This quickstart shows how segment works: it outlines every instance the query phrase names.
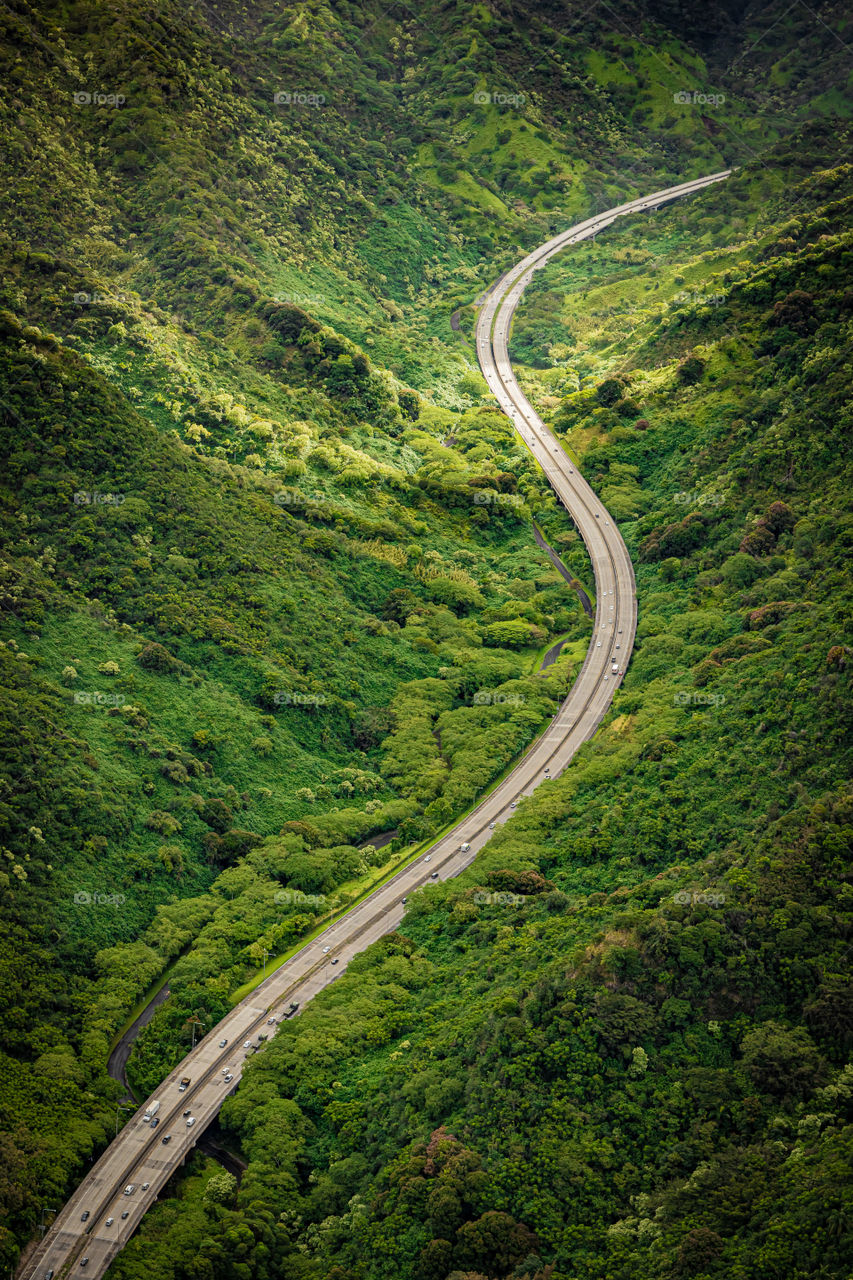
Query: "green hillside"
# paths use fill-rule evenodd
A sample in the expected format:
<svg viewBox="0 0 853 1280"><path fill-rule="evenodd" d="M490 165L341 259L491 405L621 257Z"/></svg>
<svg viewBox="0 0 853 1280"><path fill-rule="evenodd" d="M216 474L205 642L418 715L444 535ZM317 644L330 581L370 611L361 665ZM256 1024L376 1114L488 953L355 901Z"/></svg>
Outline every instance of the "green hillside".
<svg viewBox="0 0 853 1280"><path fill-rule="evenodd" d="M128 1068L132 1086L146 1093L257 976L415 847L469 808L546 725L579 669L591 624L533 537L533 518L591 598L592 567L570 522L486 390L471 343L477 295L528 248L591 211L691 176L739 165L723 187L615 227L537 274L513 327L512 354L521 382L621 524L638 573L639 645L605 726L562 779L526 803L466 876L418 895L400 933L371 949L252 1065L222 1124L250 1164L239 1191L198 1155L109 1274L330 1280L845 1274L843 1159L849 1093L843 858L849 828L849 407L845 395L850 329L849 32L842 11L657 4L567 15L562 6L320 4L147 8L132 0L117 7L23 3L4 11L4 182L0 198L0 517L3 529L0 1026L0 1254L9 1268L127 1115L105 1066L114 1041L152 987L168 975L171 996L140 1037ZM547 675L537 671L543 649L560 636L571 642Z"/></svg>
<svg viewBox="0 0 853 1280"><path fill-rule="evenodd" d="M669 267L715 303L655 302L655 317L620 334L642 267L623 267L636 225L554 263L516 322L516 344L551 311L553 342L590 311L571 290L586 253L600 256L595 285L609 300L603 352L554 366L581 383L550 411L593 484L618 511L638 568L639 644L603 731L561 780L526 802L466 875L416 895L400 932L366 954L252 1065L222 1121L250 1163L237 1194L211 1170L156 1212L112 1269L120 1277L137 1275L141 1257L161 1275L228 1274L238 1228L247 1274L319 1277L733 1275L843 1276L848 1252L851 1033L845 918L850 839L849 474L836 444L849 430L845 373L850 328L849 169L819 169L796 185L797 217L785 205L743 215L752 172L683 209L676 205L643 234L663 294ZM528 371L546 409L554 371ZM719 225L719 249L697 247L701 224ZM828 141L810 132L795 150L820 156ZM794 179L785 154L774 158L776 178ZM734 245L738 269L721 272Z"/></svg>

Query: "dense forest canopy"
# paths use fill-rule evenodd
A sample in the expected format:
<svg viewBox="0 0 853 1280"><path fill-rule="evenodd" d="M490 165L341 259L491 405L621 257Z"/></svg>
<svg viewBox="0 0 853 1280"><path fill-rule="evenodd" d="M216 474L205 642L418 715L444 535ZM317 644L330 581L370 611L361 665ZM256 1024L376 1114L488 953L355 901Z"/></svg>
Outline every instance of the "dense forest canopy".
<svg viewBox="0 0 853 1280"><path fill-rule="evenodd" d="M9 1270L129 1114L107 1064L117 1038L165 981L170 993L135 1041L127 1081L140 1099L273 963L465 812L540 733L573 682L592 632L578 589L595 599L593 570L576 529L487 390L471 343L478 295L527 250L585 215L696 175L736 168L719 188L619 223L536 272L512 327L511 355L521 386L620 525L636 569L640 628L627 675L599 732L563 776L523 803L464 875L413 894L402 927L369 949L254 1058L217 1135L244 1171L239 1181L199 1150L109 1270L130 1280L597 1280L600 1276L845 1278L849 1273L853 1007L849 985L851 791L850 395L853 170L849 158L849 29L841 6L657 3L598 6L339 3L73 6L22 3L4 11L4 177L0 226L0 519L3 525L0 1024L0 1255ZM533 538L534 520L568 572L568 584Z"/></svg>

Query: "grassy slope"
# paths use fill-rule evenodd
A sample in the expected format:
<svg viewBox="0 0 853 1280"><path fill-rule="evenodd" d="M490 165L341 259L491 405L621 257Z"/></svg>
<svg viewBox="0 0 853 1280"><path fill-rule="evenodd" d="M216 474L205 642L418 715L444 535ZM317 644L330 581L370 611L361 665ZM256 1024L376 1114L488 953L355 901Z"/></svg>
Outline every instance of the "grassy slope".
<svg viewBox="0 0 853 1280"><path fill-rule="evenodd" d="M572 395L556 412L594 485L640 491L643 516L625 528L639 563L640 643L610 717L567 775L520 810L466 877L418 896L399 935L372 949L255 1062L224 1117L251 1161L238 1199L219 1209L159 1210L113 1269L133 1277L142 1256L159 1277L177 1274L198 1248L210 1275L228 1274L223 1244L239 1222L252 1275L444 1277L455 1270L487 1276L844 1275L849 1241L842 1220L848 1150L850 1009L845 989L844 849L849 836L849 611L847 461L837 452L851 293L843 227L852 193L846 169L801 183L796 226L778 209L745 228L743 265L722 307L686 315L674 305L653 330L611 342L600 368L622 368L650 426L638 432L624 416ZM696 252L704 200L660 230L702 292L715 292L716 259ZM677 376L691 352L705 363L698 383ZM714 197L724 216L741 207L737 187ZM807 144L817 156L829 143L811 135ZM484 901L482 891L523 895Z"/></svg>
<svg viewBox="0 0 853 1280"><path fill-rule="evenodd" d="M511 24L487 10L429 10L417 25L399 23L381 8L195 15L164 5L156 18L133 4L116 13L24 7L6 15L5 122L10 140L2 238L5 320L4 436L13 459L3 516L14 551L6 568L8 709L6 815L15 821L4 888L11 905L6 954L5 1066L7 1255L64 1190L69 1170L112 1130L111 1090L102 1073L110 1035L163 960L186 947L243 876L250 903L225 955L235 984L257 963L241 946L282 922L257 904L282 874L282 850L217 875L248 843L322 807L295 793L325 787L340 802L347 765L370 777L333 836L347 851L328 874L340 885L357 839L401 815L378 749L383 734L364 722L365 708L385 709L402 683L447 669L451 706L414 715L424 760L438 716L472 750L436 769L454 783L415 800L439 824L501 765L494 748L518 749L545 712L545 703L519 713L509 734L499 706L471 715L470 689L454 674L482 638L465 623L467 588L483 593L483 626L518 617L566 631L559 588L501 507L472 531L470 480L514 475L532 510L549 520L540 482L485 417L456 418L421 401L422 432L399 409L402 383L456 412L482 403L471 352L446 329L446 318L519 250L593 204L744 155L762 130L779 128L833 81L833 45L803 54L779 104L733 101L725 141L692 111L648 128L674 83L703 85L710 71L685 37L666 39L668 74L652 67L640 35L612 37L593 18L568 36L539 11ZM377 366L354 387L346 367L325 364L359 350L326 334L319 354L282 340L269 300L284 298L367 349ZM212 953L187 975L187 1005L212 1017L227 991L210 977L224 957ZM409 589L421 604L400 634L378 617L391 588ZM224 801L239 833L222 852L200 812L211 797ZM281 110L271 98L285 86L324 94L323 110ZM332 510L271 503L280 488L331 498ZM319 713L269 702L272 691L328 698ZM185 667L139 665L142 647L157 640ZM649 77L648 98L626 96L617 65ZM479 671L490 686L516 675L516 653ZM476 90L524 96L520 106L472 101ZM121 894L124 903L74 904L75 892ZM75 103L73 94L122 94L125 104ZM569 563L586 578L586 559L567 534ZM119 494L123 502L75 503L78 493ZM467 433L461 450L439 450L434 438ZM821 62L820 77L807 86L801 66ZM73 701L100 691L114 707ZM460 541L473 536L473 560L457 556ZM429 586L439 568L457 586Z"/></svg>

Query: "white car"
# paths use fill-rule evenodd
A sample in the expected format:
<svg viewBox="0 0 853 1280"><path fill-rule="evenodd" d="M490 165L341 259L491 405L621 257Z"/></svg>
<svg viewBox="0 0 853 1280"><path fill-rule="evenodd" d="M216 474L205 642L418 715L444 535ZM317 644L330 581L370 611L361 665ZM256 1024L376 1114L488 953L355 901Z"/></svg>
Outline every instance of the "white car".
<svg viewBox="0 0 853 1280"><path fill-rule="evenodd" d="M328 954L331 950L331 946L327 946L323 948L323 955Z"/></svg>
<svg viewBox="0 0 853 1280"><path fill-rule="evenodd" d="M493 822L489 824L489 828L490 830L494 830L496 828L496 824L497 823Z"/></svg>
<svg viewBox="0 0 853 1280"><path fill-rule="evenodd" d="M424 859L424 863L429 863L431 860L431 855L427 855Z"/></svg>
<svg viewBox="0 0 853 1280"><path fill-rule="evenodd" d="M225 1082L229 1082L233 1080L233 1074L229 1073L224 1076Z"/></svg>
<svg viewBox="0 0 853 1280"><path fill-rule="evenodd" d="M226 1047L228 1043L228 1039L222 1039L219 1043L219 1048L221 1048Z"/></svg>
<svg viewBox="0 0 853 1280"><path fill-rule="evenodd" d="M196 1117L190 1117L186 1123L188 1128L192 1127L196 1122Z"/></svg>
<svg viewBox="0 0 853 1280"><path fill-rule="evenodd" d="M268 1025L274 1025L277 1023L277 1019L273 1016L271 1016L268 1020Z"/></svg>
<svg viewBox="0 0 853 1280"><path fill-rule="evenodd" d="M109 1227L110 1226L112 1225L114 1221L114 1217L108 1217L105 1222L105 1226Z"/></svg>
<svg viewBox="0 0 853 1280"><path fill-rule="evenodd" d="M243 1047L245 1049L252 1047L252 1040L248 1040L244 1042Z"/></svg>

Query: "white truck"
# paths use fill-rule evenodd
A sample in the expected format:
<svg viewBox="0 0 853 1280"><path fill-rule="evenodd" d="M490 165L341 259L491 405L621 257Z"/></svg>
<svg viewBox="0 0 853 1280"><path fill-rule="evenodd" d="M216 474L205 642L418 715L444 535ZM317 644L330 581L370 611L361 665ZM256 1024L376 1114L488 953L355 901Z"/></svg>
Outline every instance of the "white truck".
<svg viewBox="0 0 853 1280"><path fill-rule="evenodd" d="M159 1110L161 1105L159 1100L154 1100L147 1109L143 1117L143 1123L149 1123Z"/></svg>

